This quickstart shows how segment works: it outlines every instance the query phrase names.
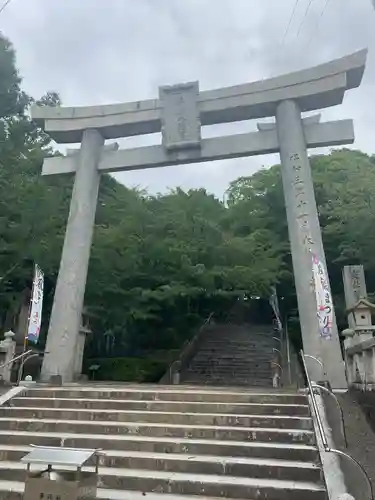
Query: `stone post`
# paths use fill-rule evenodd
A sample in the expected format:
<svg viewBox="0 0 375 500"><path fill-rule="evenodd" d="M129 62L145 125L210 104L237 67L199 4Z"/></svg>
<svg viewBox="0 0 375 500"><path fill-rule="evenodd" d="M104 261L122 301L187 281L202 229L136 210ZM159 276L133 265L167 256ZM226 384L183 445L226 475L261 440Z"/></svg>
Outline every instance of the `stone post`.
<svg viewBox="0 0 375 500"><path fill-rule="evenodd" d="M1 365L5 365L1 370L0 376L3 381L9 383L11 380L11 375L13 363L10 362L14 358L15 354L16 343L14 339L15 333L10 330L4 334L4 340L0 344L0 351L3 353Z"/></svg>
<svg viewBox="0 0 375 500"><path fill-rule="evenodd" d="M347 389L347 384L339 340L335 316L333 316L331 335L323 337L320 332L312 266L312 256L316 255L323 264L327 273L326 265L317 210L309 161L306 146L300 110L297 103L292 100L286 100L279 104L276 111L276 123L280 149L282 179L284 192L294 274L303 344L305 353L316 357L322 360L327 377L332 387L336 389ZM309 372L313 380L321 380L322 375L319 365L311 360L306 360Z"/></svg>
<svg viewBox="0 0 375 500"><path fill-rule="evenodd" d="M41 375L42 381L47 381L56 376L63 382L73 381L76 350L80 326L94 224L100 178L97 168L104 142L103 138L97 130L91 129L83 133L81 148L77 156L77 167L60 267L55 293Z"/></svg>
<svg viewBox="0 0 375 500"><path fill-rule="evenodd" d="M92 332L90 327L89 318L87 314L83 310L81 324L77 341L74 368L74 379L78 380L82 379L82 371L84 351L87 338Z"/></svg>
<svg viewBox="0 0 375 500"><path fill-rule="evenodd" d="M77 339L77 344L75 357L74 368L74 379L77 380L81 379L82 372L83 358L84 350L86 341L86 337L89 332L88 332L83 328L81 328Z"/></svg>
<svg viewBox="0 0 375 500"><path fill-rule="evenodd" d="M359 300L367 297L367 292L363 265L352 265L350 266L344 266L343 271L343 276L344 288L346 307L347 310L351 308L356 305ZM354 313L350 313L352 314L348 314L348 324L350 329L354 329L356 327L356 323L354 317Z"/></svg>

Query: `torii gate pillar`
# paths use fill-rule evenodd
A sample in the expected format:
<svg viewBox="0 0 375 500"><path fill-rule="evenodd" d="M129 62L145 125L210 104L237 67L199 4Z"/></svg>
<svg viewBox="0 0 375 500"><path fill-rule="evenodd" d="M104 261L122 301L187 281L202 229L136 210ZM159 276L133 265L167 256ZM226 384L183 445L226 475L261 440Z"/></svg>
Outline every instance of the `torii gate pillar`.
<svg viewBox="0 0 375 500"><path fill-rule="evenodd" d="M313 278L313 259L317 257L324 267L324 272L327 273L326 263L309 161L300 110L297 102L288 99L279 104L276 111L276 122L280 147L281 169L291 251L300 322L304 351L313 355L322 361L324 369L323 373L318 363L310 359L306 361L312 379L316 381L322 380L327 377L332 387L343 390L347 385L345 371L331 296L329 280L326 279L327 307L333 309L325 316L331 323L324 332L319 322L317 309L316 284Z"/></svg>
<svg viewBox="0 0 375 500"><path fill-rule="evenodd" d="M53 304L45 353L42 368L42 379L47 381L56 376L60 376L62 380L72 380L83 307L86 282L94 225L100 178L98 167L104 141L100 133L96 130L86 130L83 134L80 150L77 155L77 170L73 189L67 226Z"/></svg>

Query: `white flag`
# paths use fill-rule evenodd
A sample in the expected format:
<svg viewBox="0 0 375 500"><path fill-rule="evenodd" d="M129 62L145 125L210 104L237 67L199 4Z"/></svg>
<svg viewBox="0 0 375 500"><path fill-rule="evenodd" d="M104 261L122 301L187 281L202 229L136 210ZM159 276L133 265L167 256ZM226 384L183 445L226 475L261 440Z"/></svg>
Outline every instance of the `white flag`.
<svg viewBox="0 0 375 500"><path fill-rule="evenodd" d="M328 339L331 338L333 322L333 303L329 285L328 277L323 263L316 255L312 255L312 268L314 281L317 306L317 311L320 333L321 336Z"/></svg>
<svg viewBox="0 0 375 500"><path fill-rule="evenodd" d="M44 275L42 271L38 265L35 265L34 279L33 283L32 294L29 319L27 336L27 340L33 342L37 342L39 337L42 317L43 296L44 284Z"/></svg>

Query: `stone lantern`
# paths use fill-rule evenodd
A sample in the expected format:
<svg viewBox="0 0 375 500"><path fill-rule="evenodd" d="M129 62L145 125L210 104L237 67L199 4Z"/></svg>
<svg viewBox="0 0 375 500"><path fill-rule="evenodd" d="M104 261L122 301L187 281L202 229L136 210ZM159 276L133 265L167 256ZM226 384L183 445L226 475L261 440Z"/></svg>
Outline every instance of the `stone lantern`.
<svg viewBox="0 0 375 500"><path fill-rule="evenodd" d="M346 310L347 316L351 315L353 320L354 328L349 330L353 330L354 343L357 341L361 342L367 340L371 339L375 330L375 326L372 325L372 312L375 311L375 304L371 303L371 302L364 298L360 298L354 305Z"/></svg>
<svg viewBox="0 0 375 500"><path fill-rule="evenodd" d="M357 384L360 388L367 387L375 383L375 341L374 336L375 328L372 324L372 313L375 309L375 304L373 304L365 298L360 298L354 305L346 310L351 327L343 331L345 352L345 357L348 380L350 385Z"/></svg>

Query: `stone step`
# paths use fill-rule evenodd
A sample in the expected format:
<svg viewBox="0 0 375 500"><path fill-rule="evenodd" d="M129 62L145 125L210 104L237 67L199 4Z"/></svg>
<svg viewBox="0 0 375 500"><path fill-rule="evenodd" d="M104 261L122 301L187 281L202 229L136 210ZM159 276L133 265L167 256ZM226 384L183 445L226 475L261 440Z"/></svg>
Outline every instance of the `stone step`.
<svg viewBox="0 0 375 500"><path fill-rule="evenodd" d="M214 352L212 355L206 356L202 356L200 355L194 358L190 364L190 366L194 365L197 366L199 365L204 366L205 363L209 363L211 365L220 367L221 366L228 367L234 369L246 369L254 371L258 368L268 368L271 362L275 358L271 355L265 360L260 359L252 360L247 357L241 358L222 357L216 356Z"/></svg>
<svg viewBox="0 0 375 500"><path fill-rule="evenodd" d="M234 365L229 362L222 363L214 361L206 360L206 362L200 361L191 363L188 370L201 370L210 371L214 372L217 371L224 374L226 373L231 374L248 375L250 376L259 374L270 375L272 367L270 362L264 365L255 364L253 365L244 362L242 365Z"/></svg>
<svg viewBox="0 0 375 500"><path fill-rule="evenodd" d="M11 400L0 412L0 500L22 499L25 466L19 461L33 445L101 449L98 498L103 500L138 499L145 496L150 500L173 500L196 500L198 495L202 498L216 500L220 498L271 500L327 500L326 489L322 479L320 462L307 397L302 394L283 394L271 389L212 388L117 385L97 386L72 385L58 388L36 386ZM225 373L210 373L211 381L222 378L221 385L231 382L243 383L247 376L229 376ZM271 378L259 379L260 368L252 379L267 384Z"/></svg>
<svg viewBox="0 0 375 500"><path fill-rule="evenodd" d="M205 382L209 383L212 382L211 386L216 386L221 385L231 387L235 383L240 386L252 388L255 387L272 387L272 380L271 376L260 378L254 379L253 377L239 376L226 374L221 376L219 373L214 373L207 372L203 373L201 372L193 371L186 375L189 380L190 378L190 383L194 383L193 380L201 381L201 383ZM186 378L184 376L183 375L182 379Z"/></svg>
<svg viewBox="0 0 375 500"><path fill-rule="evenodd" d="M224 385L231 386L235 384L252 387L257 385L260 386L270 386L272 383L271 371L269 374L258 374L256 377L248 374L227 373L222 373L218 371L214 371L206 370L208 371L190 369L192 370L185 371L182 378L192 378L192 379L212 381L216 386L221 384Z"/></svg>
<svg viewBox="0 0 375 500"><path fill-rule="evenodd" d="M136 412L127 410L83 409L65 408L67 409L51 408L13 407L2 407L0 410L0 417L6 418L10 417L13 418L17 417L25 419L80 420L89 421L135 422L144 423L148 422L157 423L169 422L180 425L226 426L241 427L260 427L310 429L312 428L312 421L310 417L270 415L245 415L223 414L161 412L146 411Z"/></svg>
<svg viewBox="0 0 375 500"><path fill-rule="evenodd" d="M274 356L271 348L266 354L261 356L245 352L239 352L231 350L225 352L213 350L211 351L200 352L193 358L194 360L213 359L217 359L217 361L228 362L233 362L233 364L243 363L247 363L251 364L255 363L260 364L265 363L269 363Z"/></svg>
<svg viewBox="0 0 375 500"><path fill-rule="evenodd" d="M247 359L235 359L232 361L228 358L217 358L213 355L211 356L203 357L199 357L195 358L191 361L190 366L204 367L208 365L214 367L221 368L221 367L234 370L244 370L251 371L255 373L258 369L263 370L269 369L274 358L272 357L265 361L259 360L254 361Z"/></svg>
<svg viewBox="0 0 375 500"><path fill-rule="evenodd" d="M271 341L274 335L270 332L259 331L255 332L241 331L232 332L224 331L218 333L212 332L206 332L203 342L210 341L222 341L223 339L228 340L235 342L235 341L262 342Z"/></svg>
<svg viewBox="0 0 375 500"><path fill-rule="evenodd" d="M224 385L230 385L234 383L238 383L242 385L245 382L251 385L253 380L267 380L271 381L272 377L272 372L270 369L268 372L264 371L255 374L255 373L237 370L235 371L215 369L211 369L208 367L207 369L190 367L185 373L189 374L190 373L202 376L211 378L216 379L217 383L221 378Z"/></svg>
<svg viewBox="0 0 375 500"><path fill-rule="evenodd" d="M238 350L230 350L228 353L228 350L219 350L214 349L210 350L200 350L195 357L195 359L208 357L209 358L217 355L218 359L223 360L231 360L235 362L243 361L254 362L268 362L273 355L272 349L270 349L262 355L259 353L257 354L249 352L245 350L242 351Z"/></svg>
<svg viewBox="0 0 375 500"><path fill-rule="evenodd" d="M306 396L303 394L292 392L281 392L278 390L271 392L249 392L245 390L229 390L225 388L210 389L181 387L156 385L152 386L133 386L116 388L116 385L112 386L105 386L99 385L96 387L84 387L69 386L58 388L50 387L40 388L32 388L27 391L27 398L40 398L48 400L57 398L88 399L103 399L111 401L115 400L148 401L156 401L183 402L187 401L211 403L209 402L224 403L256 403L261 404L265 403L284 404L308 404Z"/></svg>
<svg viewBox="0 0 375 500"><path fill-rule="evenodd" d="M104 489L98 488L97 497L101 500L144 500L145 492L141 491L113 490ZM0 481L0 500L23 500L24 483L12 481ZM193 495L194 496L168 494L167 500L197 500L197 496ZM162 493L148 492L147 495L147 500L166 500L166 495ZM212 497L204 496L209 500L220 500L220 497Z"/></svg>
<svg viewBox="0 0 375 500"><path fill-rule="evenodd" d="M233 344L240 343L265 345L279 340L274 339L272 335L255 334L253 335L239 334L233 335L223 334L223 333L219 335L214 335L210 334L205 336L202 340L202 345L209 343L215 343L220 344L225 341Z"/></svg>
<svg viewBox="0 0 375 500"><path fill-rule="evenodd" d="M159 470L174 472L197 473L259 478L271 478L285 480L320 482L321 478L321 471L319 466L312 462L304 462L269 459L208 456L193 456L177 454L154 453L108 450L104 450L100 460L101 467L108 467L134 469ZM0 445L0 458L2 462L17 462L33 448L26 446L13 447Z"/></svg>
<svg viewBox="0 0 375 500"><path fill-rule="evenodd" d="M236 354L247 354L255 357L258 353L264 356L271 352L276 345L272 343L259 345L244 343L233 343L227 342L219 343L205 343L201 345L198 352L217 352L224 353L224 352Z"/></svg>
<svg viewBox="0 0 375 500"><path fill-rule="evenodd" d="M236 338L241 337L246 337L250 338L255 337L271 337L274 335L274 331L271 329L266 327L264 328L244 328L238 327L240 328L222 328L214 330L207 330L205 335L209 337L215 338L230 337Z"/></svg>
<svg viewBox="0 0 375 500"><path fill-rule="evenodd" d="M326 500L326 493L323 485L313 482L291 481L272 479L265 479L227 476L223 475L190 474L174 472L127 469L101 468L99 476L99 485L102 489L115 488L140 491L144 493L153 492L181 495L192 495L222 497L239 499L244 498L256 498L260 500L301 500L302 495L305 500ZM0 466L0 475L4 481L4 476L10 481L20 482L25 476L24 465L16 462L2 462ZM122 489L123 498L127 497ZM109 490L109 499L112 492ZM100 498L105 498L102 493Z"/></svg>
<svg viewBox="0 0 375 500"><path fill-rule="evenodd" d="M257 381L264 385L264 382L272 383L272 373L271 369L268 371L261 371L254 374L252 373L245 373L240 371L230 372L229 370L225 371L216 370L208 368L207 369L191 367L182 374L187 376L191 375L203 378L212 379L215 383L217 385L223 384L223 386L232 386L233 384L253 386L257 385Z"/></svg>
<svg viewBox="0 0 375 500"><path fill-rule="evenodd" d="M221 379L216 380L208 377L206 378L192 377L188 377L186 380L182 377L182 385L188 384L200 385L206 387L215 387L219 385L225 385ZM241 383L237 383L238 386L247 387L250 389L257 388L273 388L272 381L258 381L258 382L242 380ZM234 386L232 382L228 382L228 387Z"/></svg>
<svg viewBox="0 0 375 500"><path fill-rule="evenodd" d="M265 350L275 345L280 342L272 337L268 338L260 338L250 338L246 339L236 338L204 339L201 344L200 347L204 349L213 347L222 349L226 345L234 349L239 348L253 350Z"/></svg>
<svg viewBox="0 0 375 500"><path fill-rule="evenodd" d="M68 432L97 434L120 435L133 435L143 437L170 437L196 439L212 439L242 441L256 441L311 444L315 444L315 435L311 430L303 429L284 429L249 427L234 427L193 425L185 426L166 423L114 422L110 421L102 422L87 421L22 418L6 418L0 417L0 429L11 431L59 432L64 433Z"/></svg>
<svg viewBox="0 0 375 500"><path fill-rule="evenodd" d="M190 456L201 455L207 455L237 457L267 458L284 460L316 462L318 458L318 453L315 446L298 442L284 443L265 441L236 441L180 438L168 437L144 437L132 435L86 434L77 434L70 432L64 433L60 432L24 431L10 431L0 430L0 445L25 446L35 445L42 446L59 446L79 448L104 449L127 451L136 451L153 453L182 454Z"/></svg>
<svg viewBox="0 0 375 500"><path fill-rule="evenodd" d="M266 398L267 403L250 402L248 403L232 403L184 401L156 401L152 400L148 401L137 400L133 401L129 400L101 399L42 398L24 397L11 399L11 404L15 407L37 407L86 409L105 409L109 411L115 410L142 411L170 412L185 413L207 413L211 414L215 413L243 415L256 415L261 414L266 415L309 416L310 412L306 397L301 398L297 398L297 402L284 403L272 402L272 398ZM289 401L286 397L283 401Z"/></svg>
<svg viewBox="0 0 375 500"><path fill-rule="evenodd" d="M263 388L268 387L272 388L272 380L270 376L259 379L240 377L230 377L227 375L222 377L218 376L213 376L209 373L205 374L193 371L188 374L182 376L182 383L209 386L219 386L219 385L231 387L234 385L243 386L252 389L255 387L261 387Z"/></svg>
<svg viewBox="0 0 375 500"><path fill-rule="evenodd" d="M247 357L239 358L221 357L215 353L211 353L213 354L203 356L199 355L190 362L190 366L195 365L199 365L204 366L205 363L215 366L233 367L233 369L245 369L249 370L254 371L258 368L262 369L266 369L270 367L272 361L274 360L275 356L271 355L266 359L254 359Z"/></svg>
<svg viewBox="0 0 375 500"><path fill-rule="evenodd" d="M255 371L256 368L268 368L273 360L275 359L275 356L271 355L266 359L252 359L248 357L239 358L221 357L215 353L211 353L213 354L202 356L200 355L196 357L190 362L190 366L193 365L200 365L204 366L205 363L215 366L224 366L233 367L233 369L240 368L238 369L244 368Z"/></svg>

